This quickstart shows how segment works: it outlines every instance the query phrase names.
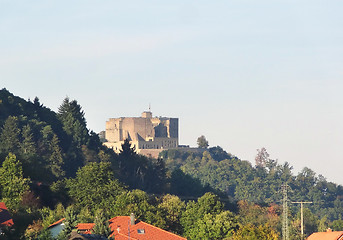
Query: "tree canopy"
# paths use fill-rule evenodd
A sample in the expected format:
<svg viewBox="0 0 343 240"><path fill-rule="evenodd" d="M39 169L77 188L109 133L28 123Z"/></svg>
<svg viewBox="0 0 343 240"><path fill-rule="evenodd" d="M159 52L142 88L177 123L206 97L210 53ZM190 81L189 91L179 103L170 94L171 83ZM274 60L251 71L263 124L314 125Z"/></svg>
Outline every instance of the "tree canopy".
<svg viewBox="0 0 343 240"><path fill-rule="evenodd" d="M208 142L204 136L198 138L199 149L190 152L174 149L163 151L158 159L151 159L136 153L129 140L124 141L121 153L117 154L103 146L97 134L87 129L85 115L77 100L64 99L57 113L44 106L36 97L33 102L24 100L3 89L0 92L0 201L4 201L8 207L16 224L14 231L4 231L5 236L10 239L51 239L47 226L63 217L69 218L68 233L78 221L89 222L96 221L96 231L104 235L108 234L102 223L106 219L119 215L128 215L134 212L138 219L191 239L278 239L281 235L281 186L286 183L292 189L288 194L290 201L313 201L304 211L306 236L315 231L324 230L329 227L336 230L341 230L343 205L343 187L327 180L307 167L295 175L289 162L280 163L271 158L265 148L258 150L255 167L250 162L242 160L218 146L208 148ZM290 235L294 239L300 239L300 206L289 204Z"/></svg>

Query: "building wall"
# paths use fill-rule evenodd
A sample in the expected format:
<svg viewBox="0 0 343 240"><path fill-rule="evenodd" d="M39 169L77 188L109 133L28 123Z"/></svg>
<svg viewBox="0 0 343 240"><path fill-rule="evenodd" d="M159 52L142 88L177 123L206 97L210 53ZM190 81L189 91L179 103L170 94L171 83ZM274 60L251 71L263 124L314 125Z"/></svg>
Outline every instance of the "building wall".
<svg viewBox="0 0 343 240"><path fill-rule="evenodd" d="M129 139L133 145L135 145L136 149L165 149L178 147L178 118L171 118L159 117L152 118L152 112L143 112L141 117L132 117L110 118L106 123L106 128L105 135L106 141L104 144L119 153L121 146L125 139Z"/></svg>

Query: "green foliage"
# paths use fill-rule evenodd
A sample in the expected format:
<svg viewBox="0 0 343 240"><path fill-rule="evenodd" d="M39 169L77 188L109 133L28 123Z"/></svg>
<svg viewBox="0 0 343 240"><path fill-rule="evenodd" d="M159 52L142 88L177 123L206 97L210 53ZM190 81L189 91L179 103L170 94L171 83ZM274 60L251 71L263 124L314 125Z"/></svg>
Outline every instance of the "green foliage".
<svg viewBox="0 0 343 240"><path fill-rule="evenodd" d="M110 163L101 162L103 163L90 163L77 171L76 178L71 179L67 182L67 186L69 189L69 194L74 200L77 205L81 207L88 207L92 211L98 208L104 209L113 204L116 200L117 196L123 192L124 188L114 176Z"/></svg>
<svg viewBox="0 0 343 240"><path fill-rule="evenodd" d="M10 153L6 158L2 165L0 169L0 185L2 201L4 201L7 207L12 210L18 210L20 206L24 193L29 190L29 185L30 179L24 178L21 163L17 160L15 155Z"/></svg>
<svg viewBox="0 0 343 240"><path fill-rule="evenodd" d="M165 190L166 172L164 161L161 159L150 159L144 156L135 153L135 148L131 146L131 144L127 138L122 145L122 148L118 158L118 170L119 180L123 182L127 185L132 189L139 189L150 192L157 193L161 193Z"/></svg>
<svg viewBox="0 0 343 240"><path fill-rule="evenodd" d="M215 146L208 149L208 151L211 155L211 156L214 160L218 161L218 162L226 159L230 159L235 158L234 156L229 153L228 153L219 146Z"/></svg>
<svg viewBox="0 0 343 240"><path fill-rule="evenodd" d="M80 223L90 223L94 221L94 214L90 211L88 207L85 207L81 209L79 213L77 218Z"/></svg>
<svg viewBox="0 0 343 240"><path fill-rule="evenodd" d="M77 216L73 208L72 207L68 207L65 212L65 214L64 227L62 231L57 237L58 240L63 240L68 239L72 231L75 227L77 224Z"/></svg>
<svg viewBox="0 0 343 240"><path fill-rule="evenodd" d="M20 140L19 141L20 130L18 126L18 118L14 116L9 116L3 125L0 137L0 152L4 154L7 154L11 152L15 154L18 154L19 150Z"/></svg>
<svg viewBox="0 0 343 240"><path fill-rule="evenodd" d="M204 188L200 181L200 180L197 179L190 176L191 175L185 174L181 169L177 169L172 172L169 182L170 180L170 188L169 192L176 195L183 196L199 196L204 193Z"/></svg>
<svg viewBox="0 0 343 240"><path fill-rule="evenodd" d="M86 120L84 116L84 112L83 112L81 107L76 100L70 101L68 97L66 97L61 105L58 110L58 117L62 123L64 131L70 136L72 137L72 143L76 146L86 145L89 137L88 134L88 130L86 124Z"/></svg>
<svg viewBox="0 0 343 240"><path fill-rule="evenodd" d="M212 193L206 193L206 194L199 198L197 202L191 201L187 203L186 209L182 214L180 221L184 231L184 235L188 237L194 237L194 234L193 234L197 227L193 224L200 220L204 218L206 214L209 214L216 215L222 212L223 210L224 205L219 200L218 196L217 196Z"/></svg>
<svg viewBox="0 0 343 240"><path fill-rule="evenodd" d="M266 149L261 149L256 159L258 164L254 167L247 161L242 161L218 146L209 148L205 137L200 139L202 149L192 152L174 149L162 152L159 159L153 160L137 154L128 140L124 143L122 152L118 155L111 150L103 147L97 134L88 131L83 111L77 101L64 100L57 114L42 105L37 97L33 102L23 100L4 89L0 91L0 162L4 164L0 170L0 195L19 220L19 231L14 232L17 240L23 228L37 226L34 221L41 219L43 229L66 214L62 203L66 206L73 204L79 212L78 219L84 222L92 221L94 215L99 208L106 209L103 214L107 219L117 215L129 215L134 212L137 218L176 233L183 234L191 239L277 239L276 231L281 229L280 219L281 209L276 205L282 197L279 191L282 184L286 183L293 189L289 193L290 201L314 201L304 212L306 234L329 227L340 231L343 208L343 186L328 181L308 168L304 168L299 174L293 175L290 163L279 164L276 160L270 159ZM192 199L202 195L208 191L221 192L238 202L237 217L227 210L215 194L206 194L196 202L191 201L186 204L177 196L168 195L157 198L146 193L170 193ZM300 219L297 206L290 206L290 216L291 233L295 239L300 237ZM48 233L43 230L38 238L49 239ZM126 191L118 179L129 187L130 191ZM234 230L237 223L241 224L239 230ZM56 203L60 203L52 211L47 206L53 208ZM37 215L40 205L45 206L39 210L41 216ZM29 190L29 179L33 179Z"/></svg>
<svg viewBox="0 0 343 240"><path fill-rule="evenodd" d="M173 195L167 194L161 198L161 202L159 203L158 208L161 211L162 215L166 222L166 228L173 232L181 234L182 232L182 227L180 223L180 219L183 211L184 211L186 206L184 202L178 197Z"/></svg>
<svg viewBox="0 0 343 240"><path fill-rule="evenodd" d="M343 220L341 219L337 219L339 220L335 220L330 224L330 228L335 231L342 231L343 227Z"/></svg>
<svg viewBox="0 0 343 240"><path fill-rule="evenodd" d="M138 220L139 219L156 226L163 228L165 228L166 223L162 216L162 214L156 206L156 200L154 197L150 197L147 193L141 190L131 190L133 191L124 192L118 197L114 205L112 209L111 207L111 212L113 216L128 216L133 212Z"/></svg>
<svg viewBox="0 0 343 240"><path fill-rule="evenodd" d="M54 240L52 237L51 233L49 229L45 229L45 231L44 229L38 237L37 240Z"/></svg>
<svg viewBox="0 0 343 240"><path fill-rule="evenodd" d="M192 227L186 235L191 239L197 240L206 239L212 240L223 239L232 236L233 231L237 228L237 222L233 214L229 211L225 211L218 214L213 214L209 213L205 214L203 218L199 218L194 224L193 229Z"/></svg>
<svg viewBox="0 0 343 240"><path fill-rule="evenodd" d="M257 227L258 226L267 224L274 229L277 229L278 224L280 221L280 217L279 217L282 211L281 207L275 204L271 204L268 206L263 206L249 202L245 200L242 200L238 202L238 208L239 223L243 225L249 224L253 225Z"/></svg>
<svg viewBox="0 0 343 240"><path fill-rule="evenodd" d="M271 228L267 225L261 225L257 227L253 225L249 224L248 224L241 226L238 231L235 232L232 238L228 238L231 240L255 240L259 239L268 240L278 240L279 238L279 234L277 233Z"/></svg>
<svg viewBox="0 0 343 240"><path fill-rule="evenodd" d="M200 135L202 136L198 137L197 142L198 147L201 148L206 148L204 149L208 148L209 145L207 140L206 139L204 135Z"/></svg>
<svg viewBox="0 0 343 240"><path fill-rule="evenodd" d="M111 233L109 226L109 223L107 218L105 217L104 212L102 209L98 209L96 212L94 221L95 225L93 231L94 229L94 234L103 235L101 236L109 237Z"/></svg>

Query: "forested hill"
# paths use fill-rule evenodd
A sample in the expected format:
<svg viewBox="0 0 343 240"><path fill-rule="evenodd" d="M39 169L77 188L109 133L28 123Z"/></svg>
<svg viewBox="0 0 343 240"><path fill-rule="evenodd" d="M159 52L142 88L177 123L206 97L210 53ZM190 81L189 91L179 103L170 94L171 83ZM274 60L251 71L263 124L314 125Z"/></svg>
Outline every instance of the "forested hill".
<svg viewBox="0 0 343 240"><path fill-rule="evenodd" d="M238 201L242 199L261 204L279 203L283 200L281 190L283 183L289 186L288 196L291 201L309 201L314 203L308 206L318 217L326 217L332 220L341 219L343 211L343 186L327 181L324 176L318 175L312 170L306 167L295 176L292 171L292 166L287 162L281 164L276 160L270 159L266 149L262 148L257 156L258 161L258 165L254 166L248 161L243 161L223 150L220 146L206 149L203 153L198 153L173 150L166 150L159 155L165 160L167 168L171 170L176 169L180 169L184 173L196 179L199 179L203 185L208 185L222 192Z"/></svg>
<svg viewBox="0 0 343 240"><path fill-rule="evenodd" d="M66 176L71 176L75 174L77 168L83 165L87 159L83 151L80 147L85 145L88 150L95 150L101 146L97 142L97 135L87 130L84 114L76 101L70 101L66 97L57 114L42 105L37 97L32 101L27 101L15 96L5 89L0 90L0 125L2 126L0 140L0 154L2 161L9 152L14 153L21 161L23 165L25 175L36 181L50 182L64 178Z"/></svg>
<svg viewBox="0 0 343 240"><path fill-rule="evenodd" d="M76 100L63 99L57 113L42 105L37 97L32 101L15 96L3 88L0 92L0 200L6 203L16 223L15 231L8 231L9 239L51 239L46 227L63 217L74 219L72 223L97 221L101 223L114 216L128 215L133 211L139 219L191 239L278 239L281 234L281 210L280 203L282 196L280 192L282 184L288 184L290 201L312 201L305 213L307 219L306 234L329 227L338 230L343 230L343 222L341 214L343 210L343 190L342 186L326 181L323 176L318 176L308 167L295 176L292 172L292 167L287 163L282 164L263 156L256 167L228 153L219 147L208 148L200 154L176 150L170 150L162 152L159 159L151 159L137 154L128 141L123 144L121 153L117 154L102 145L98 135L88 129L82 108ZM289 217L290 218L292 239L300 239L298 206L291 205ZM66 234L59 239L66 239Z"/></svg>
<svg viewBox="0 0 343 240"><path fill-rule="evenodd" d="M48 185L57 181L61 181L67 178L74 177L78 169L90 163L95 162L95 163L106 162L110 163L115 176L130 188L138 188L152 192L160 193L165 190L162 186L165 182L165 171L163 163L158 160L148 159L135 153L127 142L125 146L125 151L120 155L116 154L102 145L97 134L87 128L87 125L82 108L77 101L66 98L62 101L57 113L42 105L37 97L31 102L15 96L6 89L1 89L0 95L0 164L4 161L7 155L10 153L14 154L21 163L24 176L29 178L34 182L41 182ZM199 194L204 193L201 189Z"/></svg>

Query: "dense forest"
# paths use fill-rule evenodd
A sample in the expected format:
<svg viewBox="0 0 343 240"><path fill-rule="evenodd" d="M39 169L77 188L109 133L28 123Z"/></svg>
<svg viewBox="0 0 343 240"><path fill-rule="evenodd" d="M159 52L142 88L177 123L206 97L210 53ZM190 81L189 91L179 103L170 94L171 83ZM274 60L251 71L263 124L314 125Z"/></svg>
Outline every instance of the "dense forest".
<svg viewBox="0 0 343 240"><path fill-rule="evenodd" d="M1 89L0 96L0 199L8 206L15 223L15 229L6 229L0 239L52 239L47 227L52 223L64 217L68 220L68 225L57 239L65 239L76 224L82 222L96 222L95 232L109 237L110 232L101 226L114 216L135 214L138 219L191 239L280 239L282 234L282 197L281 186L287 184L289 188L289 226L292 239L300 239L300 206L290 203L296 201L312 201L304 208L305 235L324 230L329 227L335 230L342 230L343 194L342 186L329 182L307 167L295 176L288 162L281 164L269 158L267 151L263 148L257 153L255 166L228 153L218 146L208 148L208 144L199 144L203 151L191 152L175 149L163 151L158 159L151 159L136 153L127 140L122 146L122 151L118 154L102 145L98 135L88 129L82 108L76 100L64 99L56 113L40 103L37 97L32 101L15 96L6 89Z"/></svg>

